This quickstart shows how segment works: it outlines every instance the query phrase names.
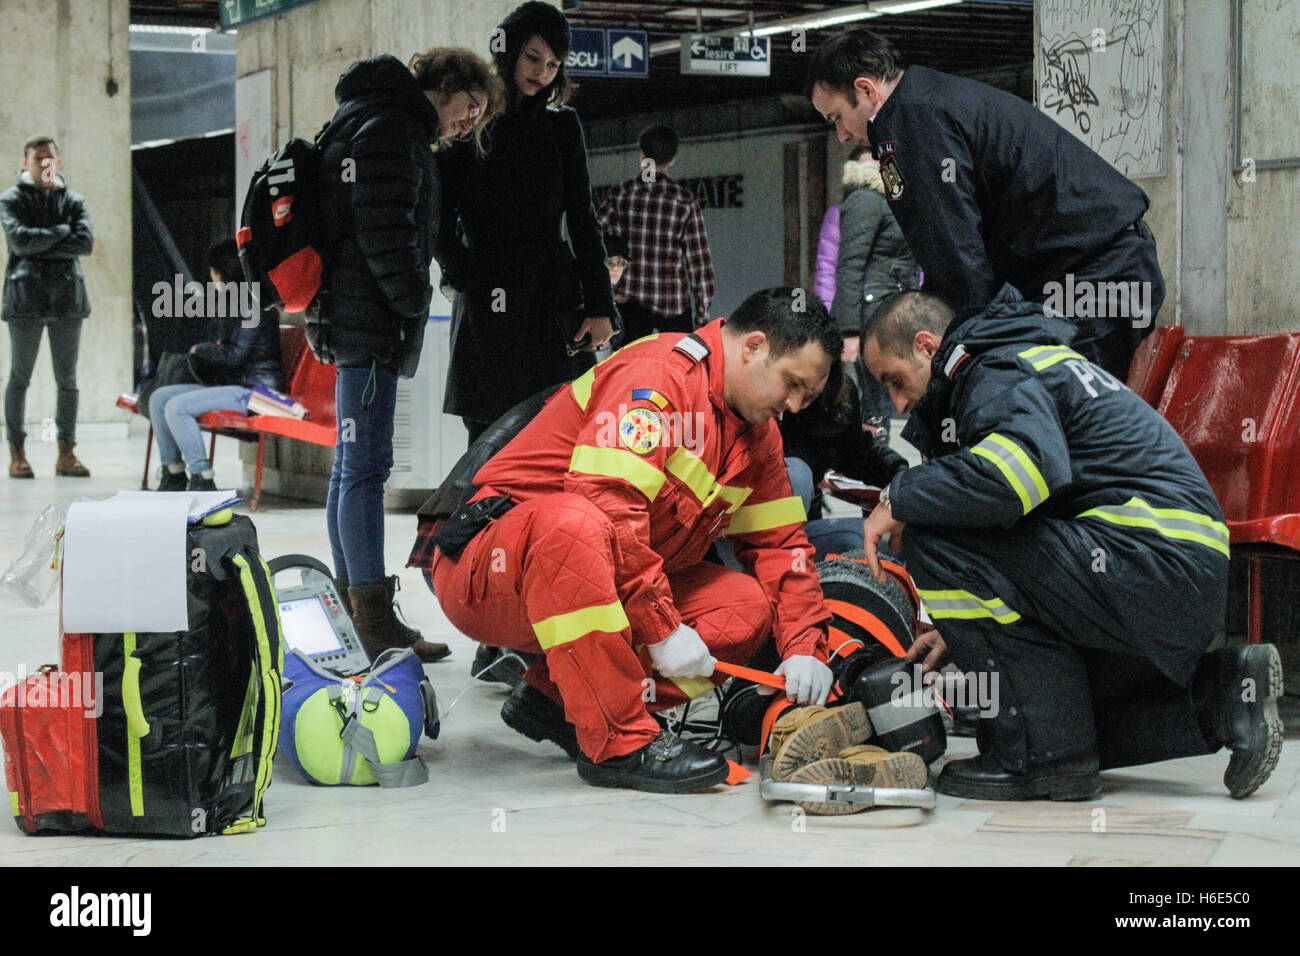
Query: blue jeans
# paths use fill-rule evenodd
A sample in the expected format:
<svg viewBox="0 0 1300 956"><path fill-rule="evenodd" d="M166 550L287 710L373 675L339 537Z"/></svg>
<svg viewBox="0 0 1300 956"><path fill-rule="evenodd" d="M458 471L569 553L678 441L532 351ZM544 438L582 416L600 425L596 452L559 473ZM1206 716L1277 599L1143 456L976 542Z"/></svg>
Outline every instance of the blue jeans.
<svg viewBox="0 0 1300 956"><path fill-rule="evenodd" d="M839 553L863 547L863 517L837 517L833 518L815 518L805 523L804 531L814 549L814 560L820 561L829 553ZM816 483L810 467L806 462L797 458L786 458L785 461L793 493L802 500L806 513L812 513L816 503L820 514L820 501L815 501Z"/></svg>
<svg viewBox="0 0 1300 956"><path fill-rule="evenodd" d="M395 371L378 367L338 368L336 391L338 435L327 500L327 524L336 576L347 578L349 585L375 584L384 581L384 486L392 468L394 418L398 377Z"/></svg>
<svg viewBox="0 0 1300 956"><path fill-rule="evenodd" d="M233 410L246 414L251 389L240 385L208 387L196 384L181 384L158 388L150 397L149 412L163 465L179 464L183 458L191 476L212 468L204 440L196 419L207 412L219 410Z"/></svg>

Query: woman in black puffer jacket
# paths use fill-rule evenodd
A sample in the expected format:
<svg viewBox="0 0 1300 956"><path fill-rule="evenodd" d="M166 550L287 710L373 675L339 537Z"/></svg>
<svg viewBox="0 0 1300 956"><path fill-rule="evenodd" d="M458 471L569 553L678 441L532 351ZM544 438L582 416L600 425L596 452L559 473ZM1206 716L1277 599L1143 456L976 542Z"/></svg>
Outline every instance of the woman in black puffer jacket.
<svg viewBox="0 0 1300 956"><path fill-rule="evenodd" d="M396 618L391 602L398 578L385 576L383 549L383 493L393 460L393 428L398 378L415 375L432 293L430 272L442 196L431 146L474 133L503 103L503 91L486 61L465 49L436 48L412 58L409 67L388 54L356 62L341 76L334 93L340 108L319 142L320 209L325 272L318 313L307 320L308 341L320 360L337 364L336 411L339 430L327 502L327 522L339 591L345 598L367 652L373 656L390 647L413 647L423 661L437 660L449 653L445 645L430 644Z"/></svg>

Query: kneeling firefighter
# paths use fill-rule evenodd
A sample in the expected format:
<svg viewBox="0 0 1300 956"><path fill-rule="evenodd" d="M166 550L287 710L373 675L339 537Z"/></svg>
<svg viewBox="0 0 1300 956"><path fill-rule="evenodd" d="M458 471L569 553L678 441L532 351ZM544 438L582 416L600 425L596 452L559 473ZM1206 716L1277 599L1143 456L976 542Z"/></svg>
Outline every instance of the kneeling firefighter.
<svg viewBox="0 0 1300 956"><path fill-rule="evenodd" d="M577 759L579 776L589 784L684 793L720 783L729 773L725 758L692 742L662 734L652 712L668 709L709 691L726 678L714 672L715 659L743 665L773 636L790 697L803 704L822 704L831 685L826 642L830 618L802 528L805 512L789 486L775 416L804 407L826 387L841 347L840 336L818 302L799 310L793 289L773 289L751 295L734 313L688 335L662 334L634 342L553 395L530 423L476 473L471 501L437 529L425 520L410 564L430 570L436 596L454 626L481 643L543 655L508 698L501 714L508 725L535 740L551 739ZM704 561L712 541L725 533L748 575Z"/></svg>
<svg viewBox="0 0 1300 956"><path fill-rule="evenodd" d="M937 781L938 792L975 799L1088 799L1100 791L1098 771L1232 749L1224 781L1232 797L1245 797L1263 784L1278 761L1282 730L1275 703L1282 690L1281 661L1273 645L1231 647L1205 654L1225 613L1230 540L1221 509L1196 462L1171 425L1123 384L1070 348L1071 328L1005 285L983 312L959 321L941 300L920 292L897 293L882 304L862 341L865 360L900 412L908 412L924 394L929 414L907 426L928 462L896 475L865 524L866 552L874 571L877 544L885 534L902 535L901 555L938 630L908 653L933 668L948 655L967 677L996 682L996 705L978 721L979 757L948 762Z"/></svg>

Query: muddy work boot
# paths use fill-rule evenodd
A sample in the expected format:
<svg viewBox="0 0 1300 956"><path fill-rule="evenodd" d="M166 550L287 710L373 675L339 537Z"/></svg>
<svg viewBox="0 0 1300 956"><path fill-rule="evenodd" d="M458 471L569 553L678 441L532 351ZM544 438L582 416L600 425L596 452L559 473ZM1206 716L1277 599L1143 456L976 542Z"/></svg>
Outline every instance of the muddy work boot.
<svg viewBox="0 0 1300 956"><path fill-rule="evenodd" d="M804 765L835 756L847 748L864 742L872 735L872 728L864 707L859 701L837 707L814 706L797 708L786 713L777 720L768 739L768 749L772 756L772 774L775 781L789 781L796 770Z"/></svg>
<svg viewBox="0 0 1300 956"><path fill-rule="evenodd" d="M365 585L350 585L348 589L349 600L352 607L352 618L367 654L373 659L385 650L392 648L412 648L423 663L440 661L451 653L446 644L425 641L419 631L411 628L397 618L393 597L398 583L395 575L380 583Z"/></svg>
<svg viewBox="0 0 1300 956"><path fill-rule="evenodd" d="M709 788L724 781L729 773L729 765L725 757L694 742L660 733L650 744L626 755L609 758L597 764L580 751L577 758L578 776L590 785L604 787L621 787L656 793L675 794L695 792Z"/></svg>
<svg viewBox="0 0 1300 956"><path fill-rule="evenodd" d="M9 443L11 455L11 462L9 468L9 477L14 478L34 478L34 473L26 457L24 448L25 440L11 441Z"/></svg>
<svg viewBox="0 0 1300 956"><path fill-rule="evenodd" d="M837 756L815 761L797 768L789 777L789 782L824 786L833 784L860 787L918 789L926 787L928 776L926 765L920 756L911 752L892 753L874 745L857 745L842 750ZM865 805L837 803L799 802L799 806L809 813L821 815L836 815L860 812L871 808Z"/></svg>
<svg viewBox="0 0 1300 956"><path fill-rule="evenodd" d="M1212 745L1229 747L1233 751L1222 781L1233 799L1245 798L1264 784L1278 763L1283 742L1283 724L1277 709L1277 702L1283 691L1283 670L1279 652L1273 644L1229 646L1205 655L1198 664L1192 685L1193 697L1203 735Z"/></svg>
<svg viewBox="0 0 1300 956"><path fill-rule="evenodd" d="M55 474L59 476L80 477L89 477L91 472L78 460L73 451L75 444L73 440L58 439L58 446L59 452L55 467Z"/></svg>

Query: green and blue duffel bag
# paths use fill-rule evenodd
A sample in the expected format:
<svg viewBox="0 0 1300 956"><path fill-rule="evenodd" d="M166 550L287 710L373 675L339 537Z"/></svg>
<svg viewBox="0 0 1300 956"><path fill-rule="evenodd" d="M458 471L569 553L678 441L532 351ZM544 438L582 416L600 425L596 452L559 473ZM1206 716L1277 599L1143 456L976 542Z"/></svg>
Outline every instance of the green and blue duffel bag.
<svg viewBox="0 0 1300 956"><path fill-rule="evenodd" d="M285 654L283 705L280 742L282 750L312 783L323 785L378 785L389 788L423 784L428 778L427 768L416 752L422 733L436 740L440 729L436 698L417 656L410 648L390 649L376 657L368 673L344 678L319 667L297 650Z"/></svg>

